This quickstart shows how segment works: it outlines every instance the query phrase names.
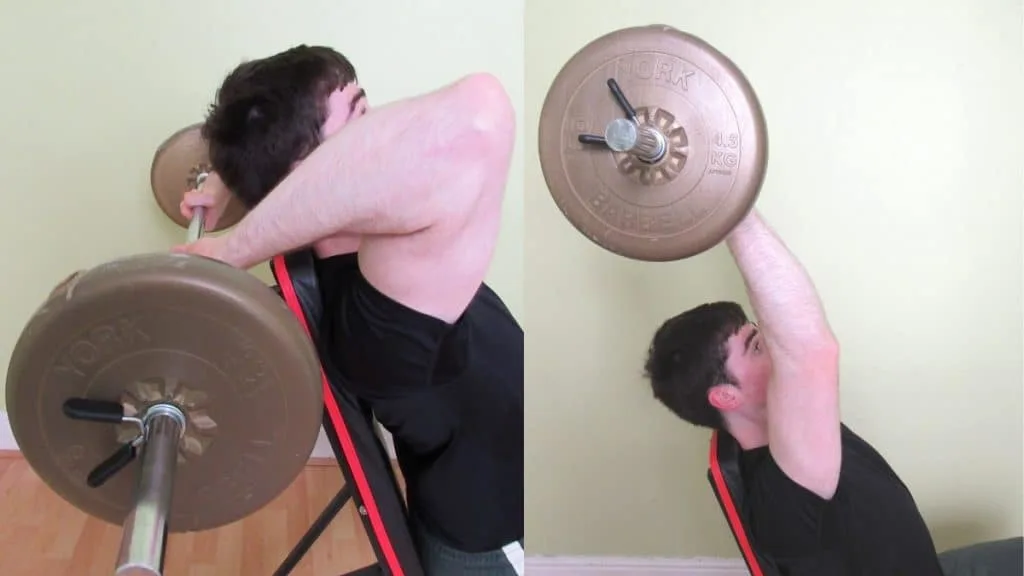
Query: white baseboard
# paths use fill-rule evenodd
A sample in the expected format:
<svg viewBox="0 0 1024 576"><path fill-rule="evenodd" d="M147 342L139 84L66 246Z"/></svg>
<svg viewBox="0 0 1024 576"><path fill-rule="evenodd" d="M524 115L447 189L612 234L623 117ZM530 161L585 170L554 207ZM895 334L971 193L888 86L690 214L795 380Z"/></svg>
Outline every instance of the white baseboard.
<svg viewBox="0 0 1024 576"><path fill-rule="evenodd" d="M12 432L6 411L0 411L0 450L10 451L11 450L18 450L18 447Z"/></svg>
<svg viewBox="0 0 1024 576"><path fill-rule="evenodd" d="M526 573L530 576L680 576L751 576L742 559L693 558L686 559L660 558L593 557L569 556L528 556L526 560Z"/></svg>
<svg viewBox="0 0 1024 576"><path fill-rule="evenodd" d="M17 450L19 449L12 432L6 411L0 411L0 450ZM333 452L323 429L321 428L319 435L310 457L313 458L333 458ZM378 432L381 436L386 448L387 452L393 461L396 457L393 442L390 434L378 426Z"/></svg>

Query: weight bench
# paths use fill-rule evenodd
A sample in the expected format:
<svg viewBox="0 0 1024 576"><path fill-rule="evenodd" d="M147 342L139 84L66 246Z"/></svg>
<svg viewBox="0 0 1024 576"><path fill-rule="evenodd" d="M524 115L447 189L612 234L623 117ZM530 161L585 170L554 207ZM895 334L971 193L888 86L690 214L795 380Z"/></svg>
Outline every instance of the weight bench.
<svg viewBox="0 0 1024 576"><path fill-rule="evenodd" d="M756 548L743 522L742 511L744 493L743 482L740 469L740 446L730 435L714 431L710 441L708 479L718 502L727 520L729 527L751 576L784 576L776 564Z"/></svg>
<svg viewBox="0 0 1024 576"><path fill-rule="evenodd" d="M740 445L728 434L714 431L710 441L708 479L751 576L786 576L774 561L758 549L743 521L742 508L745 491L740 470ZM989 542L984 542L939 553L939 559L946 576L1019 576L1024 573L1024 539L1019 537Z"/></svg>
<svg viewBox="0 0 1024 576"><path fill-rule="evenodd" d="M322 377L324 404L323 427L344 477L344 484L275 572L275 576L285 576L291 572L340 511L351 501L355 504L377 559L376 563L352 572L346 576L378 574L389 576L422 576L423 572L409 527L406 508L386 449L375 431L373 415L368 405L338 385L340 378L333 367L322 361ZM271 262L271 269L278 284L276 289L314 342L322 358L326 357L318 335L318 325L323 313L322 301L314 266L314 254L308 250L277 257Z"/></svg>

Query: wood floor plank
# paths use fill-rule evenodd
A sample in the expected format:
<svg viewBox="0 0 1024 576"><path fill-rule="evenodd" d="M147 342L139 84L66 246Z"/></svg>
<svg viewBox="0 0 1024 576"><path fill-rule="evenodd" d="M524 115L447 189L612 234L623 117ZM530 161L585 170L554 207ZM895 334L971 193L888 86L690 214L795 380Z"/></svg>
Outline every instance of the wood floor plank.
<svg viewBox="0 0 1024 576"><path fill-rule="evenodd" d="M121 529L86 515L69 505L46 486L22 458L3 455L0 462L0 576L70 575L81 576L111 576L121 538ZM341 472L335 467L313 465L306 468L285 492L258 512L236 523L217 529L198 533L172 534L168 541L165 576L188 576L271 575L342 485ZM336 575L373 563L375 559L354 505L348 504L293 572L293 576Z"/></svg>

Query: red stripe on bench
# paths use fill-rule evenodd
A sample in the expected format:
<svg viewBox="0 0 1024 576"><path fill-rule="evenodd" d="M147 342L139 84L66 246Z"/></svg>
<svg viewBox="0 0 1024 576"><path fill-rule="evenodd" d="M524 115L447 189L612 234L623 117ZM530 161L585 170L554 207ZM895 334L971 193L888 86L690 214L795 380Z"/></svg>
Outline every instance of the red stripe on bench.
<svg viewBox="0 0 1024 576"><path fill-rule="evenodd" d="M732 498L731 493L722 473L718 455L718 432L714 431L711 436L709 461L712 474L715 483L715 487L721 499L728 521L742 552L751 571L751 576L764 576L748 539Z"/></svg>
<svg viewBox="0 0 1024 576"><path fill-rule="evenodd" d="M395 576L403 576L404 573L388 536L360 460L325 373L321 370L321 375L324 399L331 423L339 439L344 455L350 466L360 497L388 566ZM277 256L274 260L274 267L284 299L309 336L312 337L305 315L300 304L283 256Z"/></svg>

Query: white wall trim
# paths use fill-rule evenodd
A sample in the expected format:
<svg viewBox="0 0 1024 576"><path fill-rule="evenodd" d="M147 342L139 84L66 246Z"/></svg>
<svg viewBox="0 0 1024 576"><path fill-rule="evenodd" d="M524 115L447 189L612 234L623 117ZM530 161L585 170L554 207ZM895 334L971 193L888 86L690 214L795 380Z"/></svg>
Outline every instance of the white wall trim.
<svg viewBox="0 0 1024 576"><path fill-rule="evenodd" d="M0 411L0 450L20 450L13 435L6 411ZM333 458L334 456L328 440L322 427L310 457L313 458ZM378 426L377 429L378 433L384 442L387 452L392 460L396 458L392 439L385 429Z"/></svg>
<svg viewBox="0 0 1024 576"><path fill-rule="evenodd" d="M12 432L6 411L0 411L0 450L18 450L18 447Z"/></svg>
<svg viewBox="0 0 1024 576"><path fill-rule="evenodd" d="M583 557L582 556L528 556L526 562L528 576L661 576L751 576L742 559L697 558L680 559L672 558Z"/></svg>

